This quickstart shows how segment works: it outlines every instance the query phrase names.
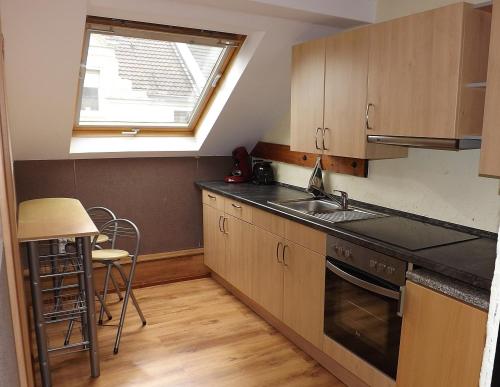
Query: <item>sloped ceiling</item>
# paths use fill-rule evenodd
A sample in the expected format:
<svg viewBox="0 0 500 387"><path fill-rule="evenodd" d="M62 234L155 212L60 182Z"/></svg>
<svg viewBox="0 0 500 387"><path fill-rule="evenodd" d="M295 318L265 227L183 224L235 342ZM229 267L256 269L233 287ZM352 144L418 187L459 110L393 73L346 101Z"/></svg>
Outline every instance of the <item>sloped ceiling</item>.
<svg viewBox="0 0 500 387"><path fill-rule="evenodd" d="M37 159L65 159L73 157L70 153L71 133L73 124L85 20L87 14L156 23L224 31L249 35L259 33L264 36L207 138L198 152L187 152L183 155L228 155L235 146L244 145L250 148L260 139L263 133L279 124L289 114L291 45L302 41L334 33L339 28L311 23L311 15L318 15L318 7L331 5L327 12L328 25L333 19L343 26L372 21L374 14L373 0L353 0L348 7L346 0L311 0L312 9L297 8L298 0L288 0L291 7L286 7L287 0L235 0L231 2L224 0L190 0L179 2L164 0L1 0L0 12L5 43L6 76L8 108L14 158L18 160ZM103 155L95 154L79 155L78 157L105 157L144 156L148 153L115 153ZM157 156L170 156L178 153L160 151L150 155ZM279 9L285 17L276 17Z"/></svg>

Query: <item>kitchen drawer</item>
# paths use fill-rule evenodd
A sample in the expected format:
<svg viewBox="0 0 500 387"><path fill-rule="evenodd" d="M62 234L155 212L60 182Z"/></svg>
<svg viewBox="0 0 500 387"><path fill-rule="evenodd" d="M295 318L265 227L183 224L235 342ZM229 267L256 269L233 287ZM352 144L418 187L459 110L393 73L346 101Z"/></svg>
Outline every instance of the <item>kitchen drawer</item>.
<svg viewBox="0 0 500 387"><path fill-rule="evenodd" d="M224 204L225 200L223 196L214 193L209 191L203 190L202 193L202 200L203 204L205 204L215 208L221 211L224 211Z"/></svg>
<svg viewBox="0 0 500 387"><path fill-rule="evenodd" d="M252 223L256 226L262 229L279 236L284 237L285 235L285 227L286 219L277 215L264 211L254 208L252 211Z"/></svg>
<svg viewBox="0 0 500 387"><path fill-rule="evenodd" d="M226 214L231 215L248 223L252 223L252 207L235 200L229 199L225 199L225 205L224 210Z"/></svg>
<svg viewBox="0 0 500 387"><path fill-rule="evenodd" d="M322 255L326 255L326 234L322 232L295 222L286 219L285 226L285 238L304 247L305 247Z"/></svg>

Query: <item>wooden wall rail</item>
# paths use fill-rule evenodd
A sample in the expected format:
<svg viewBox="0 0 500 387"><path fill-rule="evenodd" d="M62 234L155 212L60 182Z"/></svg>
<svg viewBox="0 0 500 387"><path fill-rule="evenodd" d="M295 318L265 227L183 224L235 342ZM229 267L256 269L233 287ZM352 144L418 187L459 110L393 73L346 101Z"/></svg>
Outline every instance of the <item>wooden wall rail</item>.
<svg viewBox="0 0 500 387"><path fill-rule="evenodd" d="M254 157L276 161L308 167L313 167L319 154L291 151L289 146L264 142L258 142L250 154ZM337 173L346 174L361 177L368 177L368 160L322 155L322 165L323 169Z"/></svg>

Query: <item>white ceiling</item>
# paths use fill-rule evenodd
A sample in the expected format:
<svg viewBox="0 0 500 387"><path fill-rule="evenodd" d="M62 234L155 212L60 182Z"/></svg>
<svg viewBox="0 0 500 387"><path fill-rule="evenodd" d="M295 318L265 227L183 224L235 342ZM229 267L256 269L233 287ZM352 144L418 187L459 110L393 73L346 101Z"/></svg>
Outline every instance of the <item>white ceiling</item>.
<svg viewBox="0 0 500 387"><path fill-rule="evenodd" d="M212 130L198 152L186 152L181 155L229 155L234 146L243 145L251 148L267 130L274 128L289 114L291 45L302 41L331 34L338 30L332 23L343 27L373 20L375 13L374 0L186 0L182 1L158 0L1 0L0 8L5 45L6 77L9 119L15 159L66 159L76 156L69 154L77 90L78 75L86 14L238 33L263 36ZM180 153L158 150L153 153L123 152L104 154L93 153L81 154L76 157L171 156Z"/></svg>

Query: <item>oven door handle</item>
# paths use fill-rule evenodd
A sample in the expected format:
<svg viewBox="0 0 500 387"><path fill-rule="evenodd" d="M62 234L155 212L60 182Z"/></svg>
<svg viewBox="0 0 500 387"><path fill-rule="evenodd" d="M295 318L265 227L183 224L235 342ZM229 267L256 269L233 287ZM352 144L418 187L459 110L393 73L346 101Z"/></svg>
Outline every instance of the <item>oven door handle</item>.
<svg viewBox="0 0 500 387"><path fill-rule="evenodd" d="M350 283L366 290L389 298L397 300L401 299L401 292L385 288L363 280L356 277L342 270L330 262L326 261L326 266L329 270L338 276Z"/></svg>

